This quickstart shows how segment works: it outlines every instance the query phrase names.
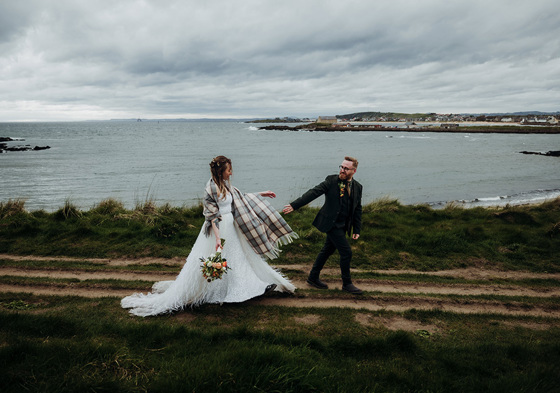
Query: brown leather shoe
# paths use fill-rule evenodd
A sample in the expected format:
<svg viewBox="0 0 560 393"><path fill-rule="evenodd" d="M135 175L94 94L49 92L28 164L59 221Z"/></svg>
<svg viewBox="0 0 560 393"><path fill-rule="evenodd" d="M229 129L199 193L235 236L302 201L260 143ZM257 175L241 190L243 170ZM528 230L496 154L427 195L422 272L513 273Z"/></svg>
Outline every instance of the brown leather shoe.
<svg viewBox="0 0 560 393"><path fill-rule="evenodd" d="M328 289L328 285L317 278L315 279L308 277L307 282L310 285L316 288L321 289Z"/></svg>
<svg viewBox="0 0 560 393"><path fill-rule="evenodd" d="M342 286L342 290L343 290L350 293L355 295L359 295L363 294L363 291L358 288L351 283L351 284L344 285Z"/></svg>

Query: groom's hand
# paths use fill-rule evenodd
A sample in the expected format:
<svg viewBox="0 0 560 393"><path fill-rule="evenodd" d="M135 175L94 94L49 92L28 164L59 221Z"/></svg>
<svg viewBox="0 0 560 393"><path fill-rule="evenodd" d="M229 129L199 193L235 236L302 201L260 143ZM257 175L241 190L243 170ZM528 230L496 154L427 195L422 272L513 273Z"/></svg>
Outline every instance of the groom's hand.
<svg viewBox="0 0 560 393"><path fill-rule="evenodd" d="M358 234L353 234L352 237L352 239L356 240L361 236Z"/></svg>
<svg viewBox="0 0 560 393"><path fill-rule="evenodd" d="M283 209L283 213L288 214L294 211L293 207L290 205L285 205Z"/></svg>

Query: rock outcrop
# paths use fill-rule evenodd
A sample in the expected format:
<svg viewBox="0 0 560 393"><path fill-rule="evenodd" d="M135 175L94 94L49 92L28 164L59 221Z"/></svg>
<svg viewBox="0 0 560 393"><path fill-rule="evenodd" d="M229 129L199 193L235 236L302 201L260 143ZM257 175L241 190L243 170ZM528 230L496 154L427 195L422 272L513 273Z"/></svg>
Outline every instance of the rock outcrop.
<svg viewBox="0 0 560 393"><path fill-rule="evenodd" d="M545 153L541 152L522 151L519 153L524 154L528 154L539 155L556 157L560 157L560 151L549 151Z"/></svg>
<svg viewBox="0 0 560 393"><path fill-rule="evenodd" d="M31 145L20 145L8 146L8 144L3 142L7 142L22 141L19 139L15 140L9 137L0 137L0 149L0 153L9 152L33 151L46 150L52 148L49 146L36 146L32 148Z"/></svg>

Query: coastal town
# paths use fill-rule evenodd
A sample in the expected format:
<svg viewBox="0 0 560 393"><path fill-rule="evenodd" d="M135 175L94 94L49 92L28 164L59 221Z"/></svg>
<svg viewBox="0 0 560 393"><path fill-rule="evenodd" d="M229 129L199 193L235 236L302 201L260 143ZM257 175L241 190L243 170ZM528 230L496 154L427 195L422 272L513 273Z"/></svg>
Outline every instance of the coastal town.
<svg viewBox="0 0 560 393"><path fill-rule="evenodd" d="M434 132L453 132L517 134L560 134L559 113L543 113L495 115L449 114L402 114L394 113L362 112L347 115L327 116L319 116L315 119L307 118L302 119L290 118L281 118L253 121L257 123L269 123L258 128L264 130L299 131L398 131L413 132L417 131ZM292 126L281 123L302 123Z"/></svg>
<svg viewBox="0 0 560 393"><path fill-rule="evenodd" d="M317 118L277 117L273 119L261 119L250 122L259 123L315 123L328 124L361 123L381 122L382 123L407 123L412 126L412 123L424 123L429 122L442 124L443 123L494 123L527 125L558 126L560 123L560 112L551 113L531 112L527 112L500 114L448 114L426 113L412 114L384 112L360 112L350 114L331 116L318 116Z"/></svg>

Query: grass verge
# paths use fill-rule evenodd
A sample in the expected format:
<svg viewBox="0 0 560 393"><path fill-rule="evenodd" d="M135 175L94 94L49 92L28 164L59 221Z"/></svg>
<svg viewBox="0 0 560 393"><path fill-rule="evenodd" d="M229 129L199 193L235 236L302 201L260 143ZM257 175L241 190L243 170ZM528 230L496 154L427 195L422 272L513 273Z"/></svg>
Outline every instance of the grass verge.
<svg viewBox="0 0 560 393"><path fill-rule="evenodd" d="M360 240L352 243L353 253L353 266L365 269L412 269L420 271L430 271L474 266L507 270L527 270L537 272L560 272L560 198L538 205L464 209L453 205L437 211L423 205L405 206L394 200L384 199L364 206L363 227ZM199 233L203 220L201 207L179 208L166 205L158 207L149 202L139 205L133 210L125 210L119 201L108 200L87 211L80 211L69 203L54 213L39 211L27 212L22 201L11 201L0 204L0 253L93 258L130 257L156 257L169 258L186 256ZM303 208L285 217L293 229L300 235L300 239L284 247L282 255L275 263L282 264L310 263L323 245L324 235L310 224L318 210L314 208Z"/></svg>
<svg viewBox="0 0 560 393"><path fill-rule="evenodd" d="M0 389L4 392L37 391L47 392L92 391L140 392L144 391L243 392L357 392L450 391L473 392L501 391L506 392L536 392L559 390L560 334L557 322L544 318L524 318L493 315L460 315L438 311L411 310L402 314L383 311L372 312L344 309L306 309L236 305L219 306L209 305L177 314L145 319L128 316L115 299L89 299L66 297L0 294ZM410 327L395 331L390 326L394 321Z"/></svg>

